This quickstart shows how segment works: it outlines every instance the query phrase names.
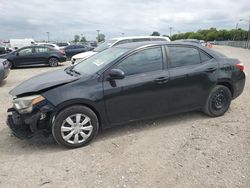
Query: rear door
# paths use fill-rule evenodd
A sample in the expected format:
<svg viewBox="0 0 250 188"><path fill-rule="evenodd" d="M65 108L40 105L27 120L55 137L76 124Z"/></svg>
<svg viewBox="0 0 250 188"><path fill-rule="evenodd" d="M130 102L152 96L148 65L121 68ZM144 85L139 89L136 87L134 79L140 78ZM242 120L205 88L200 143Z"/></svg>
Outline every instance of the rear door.
<svg viewBox="0 0 250 188"><path fill-rule="evenodd" d="M202 107L205 103L206 98L211 88L215 84L217 77L217 69L218 65L216 61L208 54L202 50L194 46L184 45L168 45L167 48L168 62L169 74L170 74L168 98L170 99L169 107L171 111L179 111L192 108Z"/></svg>
<svg viewBox="0 0 250 188"><path fill-rule="evenodd" d="M48 62L48 58L50 49L46 47L41 46L38 46L34 47L34 60L35 58L34 64L39 64L46 63Z"/></svg>
<svg viewBox="0 0 250 188"><path fill-rule="evenodd" d="M133 120L145 118L149 118L154 116L158 116L167 112L168 108L166 94L168 91L168 83L167 83L169 76L168 70L164 69L165 56L163 54L164 51L162 47L155 47L141 50L130 55L112 68L123 70L125 74L125 79L111 81L107 80L103 82L105 101L108 118L111 124L117 124L121 122L125 122Z"/></svg>

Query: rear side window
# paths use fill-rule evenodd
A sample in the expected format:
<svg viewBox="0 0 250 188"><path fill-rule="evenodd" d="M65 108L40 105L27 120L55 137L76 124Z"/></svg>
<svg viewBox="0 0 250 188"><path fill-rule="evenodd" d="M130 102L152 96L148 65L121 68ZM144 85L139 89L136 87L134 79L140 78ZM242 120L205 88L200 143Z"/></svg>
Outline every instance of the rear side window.
<svg viewBox="0 0 250 188"><path fill-rule="evenodd" d="M151 41L168 41L162 38L151 38Z"/></svg>
<svg viewBox="0 0 250 188"><path fill-rule="evenodd" d="M36 53L41 53L48 52L50 50L48 48L40 47L36 47L35 50Z"/></svg>
<svg viewBox="0 0 250 188"><path fill-rule="evenodd" d="M132 42L139 42L150 41L150 38L139 38L135 39L132 39Z"/></svg>
<svg viewBox="0 0 250 188"><path fill-rule="evenodd" d="M201 62L205 62L211 60L209 59L213 59L212 58L203 52L200 52L200 54Z"/></svg>
<svg viewBox="0 0 250 188"><path fill-rule="evenodd" d="M124 72L126 76L131 75L139 74L158 70L162 70L163 66L163 63L162 52L161 48L150 48L152 49L148 49L140 51L130 56L117 65L116 68L120 69Z"/></svg>
<svg viewBox="0 0 250 188"><path fill-rule="evenodd" d="M124 39L126 40L121 40L114 44L114 46L123 44L130 43L132 41L128 39Z"/></svg>
<svg viewBox="0 0 250 188"><path fill-rule="evenodd" d="M178 67L192 65L201 63L200 62L200 55L198 50L194 48L190 47L178 46L168 46L169 52L168 56L169 60L169 64L171 68L173 68Z"/></svg>

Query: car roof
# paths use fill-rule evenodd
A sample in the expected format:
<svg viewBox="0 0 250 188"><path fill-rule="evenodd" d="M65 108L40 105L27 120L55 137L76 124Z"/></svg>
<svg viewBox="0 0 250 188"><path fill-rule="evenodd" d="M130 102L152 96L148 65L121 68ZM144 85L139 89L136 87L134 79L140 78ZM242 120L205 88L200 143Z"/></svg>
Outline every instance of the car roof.
<svg viewBox="0 0 250 188"><path fill-rule="evenodd" d="M168 39L169 41L169 37L159 36L132 36L128 37L122 37L112 38L109 40L119 40L134 39L149 38L158 38L163 39L161 38Z"/></svg>
<svg viewBox="0 0 250 188"><path fill-rule="evenodd" d="M132 51L133 50L147 47L163 45L176 45L191 46L196 47L203 50L204 51L209 54L213 56L214 57L220 57L220 55L216 52L208 48L196 43L190 42L174 42L156 41L147 41L145 42L137 42L129 43L118 45L111 48L123 48L128 49Z"/></svg>

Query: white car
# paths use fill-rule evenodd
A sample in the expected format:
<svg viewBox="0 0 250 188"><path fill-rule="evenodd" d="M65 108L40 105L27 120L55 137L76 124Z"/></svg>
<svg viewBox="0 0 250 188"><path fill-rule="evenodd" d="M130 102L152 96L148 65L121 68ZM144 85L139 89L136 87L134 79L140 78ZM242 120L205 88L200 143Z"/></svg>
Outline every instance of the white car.
<svg viewBox="0 0 250 188"><path fill-rule="evenodd" d="M60 47L58 45L51 43L38 43L37 45L41 46L45 46L54 48L55 49L60 50Z"/></svg>
<svg viewBox="0 0 250 188"><path fill-rule="evenodd" d="M97 47L92 51L85 52L74 55L71 59L71 65L74 65L88 58L93 55L106 49L117 45L134 42L154 41L169 41L171 40L167 37L155 36L139 36L137 37L126 37L114 38L106 41Z"/></svg>

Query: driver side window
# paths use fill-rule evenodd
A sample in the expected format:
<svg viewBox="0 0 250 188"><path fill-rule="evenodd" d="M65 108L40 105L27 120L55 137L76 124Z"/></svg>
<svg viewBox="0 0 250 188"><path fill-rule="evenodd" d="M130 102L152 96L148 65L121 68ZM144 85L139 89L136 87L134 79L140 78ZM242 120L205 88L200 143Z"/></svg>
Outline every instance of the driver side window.
<svg viewBox="0 0 250 188"><path fill-rule="evenodd" d="M144 73L146 72L150 72L163 69L163 62L162 51L160 47L156 47L158 48L152 48L140 51L128 57L115 67L118 69L121 69L125 74L126 76Z"/></svg>
<svg viewBox="0 0 250 188"><path fill-rule="evenodd" d="M32 48L27 48L23 49L18 52L20 56L27 55L33 54L32 53Z"/></svg>

